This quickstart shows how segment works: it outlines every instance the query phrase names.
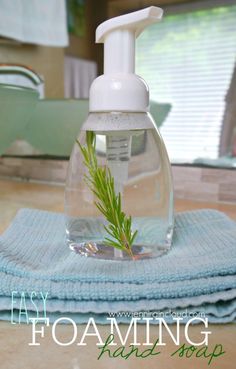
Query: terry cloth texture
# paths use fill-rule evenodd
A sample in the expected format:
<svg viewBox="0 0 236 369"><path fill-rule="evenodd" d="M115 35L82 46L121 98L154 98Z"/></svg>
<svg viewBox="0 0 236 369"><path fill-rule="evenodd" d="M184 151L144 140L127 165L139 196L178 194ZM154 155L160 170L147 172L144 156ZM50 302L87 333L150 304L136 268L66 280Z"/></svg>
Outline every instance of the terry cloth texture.
<svg viewBox="0 0 236 369"><path fill-rule="evenodd" d="M219 323L230 322L236 320L236 223L220 212L213 210L202 210L180 213L176 215L173 245L169 253L158 258L135 261L107 261L80 256L70 251L65 242L65 222L63 214L27 209L21 209L10 226L0 238L0 319L10 319L12 306L11 302L12 291L18 292L14 296L14 310L22 307L21 292L25 294L25 304L31 317L36 311L30 297L33 291L39 297L40 292L47 294L46 309L51 322L61 316L71 317L78 323L87 322L88 316L93 316L101 323L108 323L107 316L116 316L119 322L128 322L134 312L148 312L157 314L161 312L170 323L177 314L187 319L189 313L206 315L211 323Z"/></svg>

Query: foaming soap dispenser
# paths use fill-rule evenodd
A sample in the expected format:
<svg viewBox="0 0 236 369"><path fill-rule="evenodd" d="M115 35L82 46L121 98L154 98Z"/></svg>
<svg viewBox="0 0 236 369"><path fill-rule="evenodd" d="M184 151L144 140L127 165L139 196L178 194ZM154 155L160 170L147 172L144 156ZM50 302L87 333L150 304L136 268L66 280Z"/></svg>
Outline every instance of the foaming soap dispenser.
<svg viewBox="0 0 236 369"><path fill-rule="evenodd" d="M168 251L171 246L174 222L173 205L173 191L171 169L165 145L148 110L149 106L149 92L146 82L134 73L135 65L135 39L147 26L160 20L162 16L162 8L150 7L145 9L111 19L101 24L96 31L96 43L104 43L104 74L95 79L90 90L89 114L74 145L69 164L65 195L66 231L67 243L72 250L81 255L104 259L125 260L129 259L134 260L159 256Z"/></svg>

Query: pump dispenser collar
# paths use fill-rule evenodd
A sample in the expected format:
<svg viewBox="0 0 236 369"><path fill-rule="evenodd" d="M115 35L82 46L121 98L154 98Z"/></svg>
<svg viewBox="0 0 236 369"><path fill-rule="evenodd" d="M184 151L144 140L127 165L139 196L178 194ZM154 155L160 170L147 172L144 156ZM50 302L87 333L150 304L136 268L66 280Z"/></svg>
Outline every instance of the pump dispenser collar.
<svg viewBox="0 0 236 369"><path fill-rule="evenodd" d="M148 111L149 105L149 90L145 81L140 77L135 74L135 40L146 27L161 20L163 12L161 8L152 6L138 11L117 17L108 20L99 25L96 31L96 43L104 43L104 74L95 79L90 89L90 112L109 111L144 112Z"/></svg>

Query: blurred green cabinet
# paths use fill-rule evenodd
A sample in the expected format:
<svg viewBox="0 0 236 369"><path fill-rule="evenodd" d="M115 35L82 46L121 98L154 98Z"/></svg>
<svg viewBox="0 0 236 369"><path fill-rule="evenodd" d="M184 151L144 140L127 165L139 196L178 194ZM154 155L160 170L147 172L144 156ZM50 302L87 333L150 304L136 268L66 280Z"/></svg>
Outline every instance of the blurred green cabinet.
<svg viewBox="0 0 236 369"><path fill-rule="evenodd" d="M74 141L88 113L88 100L48 100L39 100L33 115L26 128L22 134L22 138L29 142L32 146L44 154L48 155L64 157L70 155Z"/></svg>
<svg viewBox="0 0 236 369"><path fill-rule="evenodd" d="M17 86L0 84L0 156L9 147L12 142L21 137L28 123L34 112L35 107L38 100L38 92L35 90L30 88L18 87Z"/></svg>

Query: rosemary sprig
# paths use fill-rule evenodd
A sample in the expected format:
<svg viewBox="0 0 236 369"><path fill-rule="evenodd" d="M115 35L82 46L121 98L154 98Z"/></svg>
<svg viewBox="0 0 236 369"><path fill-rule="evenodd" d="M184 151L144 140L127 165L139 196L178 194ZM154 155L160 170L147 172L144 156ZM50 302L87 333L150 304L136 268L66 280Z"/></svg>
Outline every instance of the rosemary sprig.
<svg viewBox="0 0 236 369"><path fill-rule="evenodd" d="M109 169L106 165L105 167L98 166L95 149L96 143L96 138L94 132L88 131L86 134L86 146L82 146L78 140L77 141L84 159L84 163L88 170L88 175L84 176L87 184L96 197L95 205L109 223L104 228L110 237L105 237L104 244L126 252L133 258L132 246L138 231L132 232L132 221L131 216L127 216L122 210L121 195L120 193L116 194L115 190L114 179Z"/></svg>

